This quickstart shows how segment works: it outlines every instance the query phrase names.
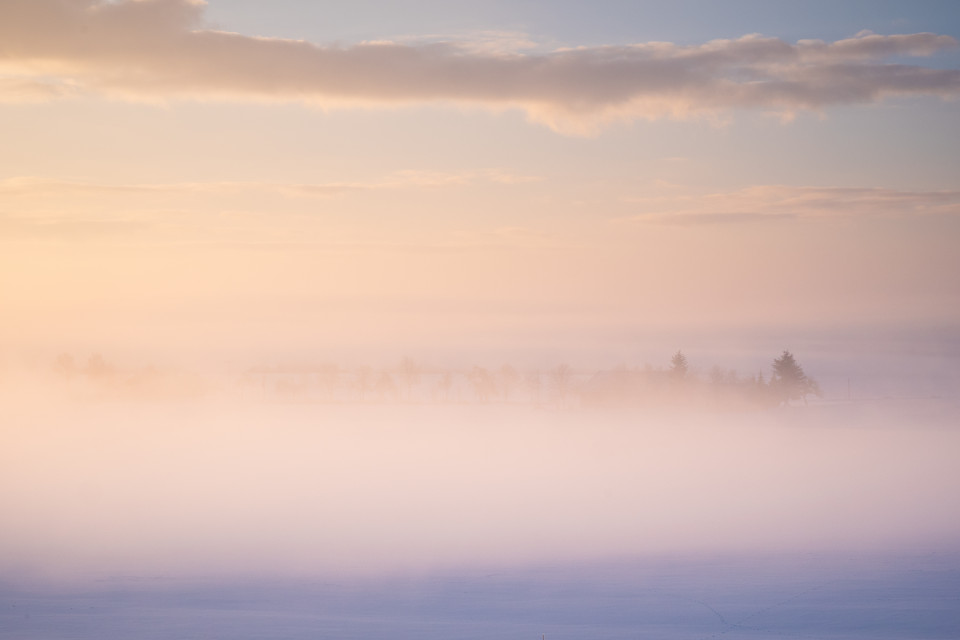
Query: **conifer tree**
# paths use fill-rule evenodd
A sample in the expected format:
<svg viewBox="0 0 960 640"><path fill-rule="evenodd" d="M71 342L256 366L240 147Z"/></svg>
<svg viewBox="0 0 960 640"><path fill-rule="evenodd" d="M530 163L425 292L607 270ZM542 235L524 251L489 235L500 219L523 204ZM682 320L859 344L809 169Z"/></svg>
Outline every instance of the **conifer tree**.
<svg viewBox="0 0 960 640"><path fill-rule="evenodd" d="M671 365L670 374L677 380L683 380L686 378L688 371L688 362L682 351L678 350L671 359Z"/></svg>
<svg viewBox="0 0 960 640"><path fill-rule="evenodd" d="M806 375L802 368L791 353L785 350L780 357L775 359L773 363L773 372L769 383L769 387L780 404L789 404L790 400L801 399L805 402L808 395L820 395L820 390L816 381Z"/></svg>

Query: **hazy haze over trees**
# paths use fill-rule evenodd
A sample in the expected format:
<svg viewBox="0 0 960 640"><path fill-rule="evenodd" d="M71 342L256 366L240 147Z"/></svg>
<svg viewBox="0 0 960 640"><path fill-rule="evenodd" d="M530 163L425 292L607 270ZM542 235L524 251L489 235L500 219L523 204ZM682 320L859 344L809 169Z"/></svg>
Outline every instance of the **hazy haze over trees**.
<svg viewBox="0 0 960 640"><path fill-rule="evenodd" d="M678 349L666 366L620 364L608 369L577 368L564 363L546 369L520 368L506 362L495 370L477 364L467 369L423 365L405 356L396 367L380 368L364 364L348 367L321 359L315 364L256 366L239 373L235 389L248 399L317 403L505 403L564 407L613 405L634 406L690 406L720 409L756 409L779 406L821 395L818 383L804 371L791 352L785 351L773 361L768 379L762 370L755 375L742 375L735 369L714 364L705 375L692 368L686 355ZM152 366L130 368L119 366L98 354L91 355L80 368L71 353L62 353L51 362L48 370L63 384L82 394L84 389L101 396L155 395L161 387L170 390L169 379L161 386L158 381L171 377ZM202 386L193 382L191 395L196 396ZM216 385L206 384L206 391L215 393Z"/></svg>

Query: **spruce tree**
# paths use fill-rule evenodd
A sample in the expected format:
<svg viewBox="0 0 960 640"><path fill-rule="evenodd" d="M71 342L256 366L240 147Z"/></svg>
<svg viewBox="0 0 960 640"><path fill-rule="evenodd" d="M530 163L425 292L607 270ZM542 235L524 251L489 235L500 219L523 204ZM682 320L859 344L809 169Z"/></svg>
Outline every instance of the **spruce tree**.
<svg viewBox="0 0 960 640"><path fill-rule="evenodd" d="M806 375L802 368L791 353L785 350L780 357L773 361L773 372L769 383L769 387L780 404L789 404L790 400L801 399L806 403L806 396L811 395L820 395L820 390L816 381Z"/></svg>
<svg viewBox="0 0 960 640"><path fill-rule="evenodd" d="M688 371L688 363L686 358L682 352L679 349L673 356L671 360L671 367L670 371L675 380L683 380L686 378Z"/></svg>

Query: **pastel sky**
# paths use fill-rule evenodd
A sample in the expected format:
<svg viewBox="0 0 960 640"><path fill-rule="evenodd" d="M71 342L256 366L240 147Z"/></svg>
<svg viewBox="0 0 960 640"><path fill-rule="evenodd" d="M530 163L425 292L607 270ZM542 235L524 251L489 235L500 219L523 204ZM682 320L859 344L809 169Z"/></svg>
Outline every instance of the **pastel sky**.
<svg viewBox="0 0 960 640"><path fill-rule="evenodd" d="M0 0L0 289L3 293L0 340L5 348L178 350L421 349L564 347L607 341L613 350L647 333L726 328L747 333L758 328L955 327L960 317L960 24L956 2L811 2L469 1L135 0Z"/></svg>

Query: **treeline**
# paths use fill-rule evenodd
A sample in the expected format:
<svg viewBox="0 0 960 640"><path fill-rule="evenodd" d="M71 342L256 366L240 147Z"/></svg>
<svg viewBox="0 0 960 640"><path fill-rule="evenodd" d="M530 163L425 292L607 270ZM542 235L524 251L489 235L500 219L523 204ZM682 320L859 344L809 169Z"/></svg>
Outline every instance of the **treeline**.
<svg viewBox="0 0 960 640"><path fill-rule="evenodd" d="M544 370L522 370L507 363L497 368L475 366L465 369L450 369L425 366L405 357L396 366L377 369L367 366L343 367L330 363L316 365L256 367L244 371L231 382L216 384L197 375L159 370L151 366L126 371L95 354L80 362L68 354L59 355L52 368L61 379L93 395L120 397L194 397L220 391L250 399L281 402L354 403L523 404L548 407L686 405L730 409L741 409L778 406L820 395L818 384L807 376L792 354L786 350L772 362L769 374L741 375L736 370L714 367L704 374L693 371L683 353L677 350L667 366L616 367L597 371L577 370L564 363Z"/></svg>
<svg viewBox="0 0 960 640"><path fill-rule="evenodd" d="M683 352L677 351L667 367L628 367L623 365L609 370L581 371L562 363L546 370L521 370L509 364L494 369L478 366L458 370L426 367L406 357L395 367L376 369L370 367L344 368L329 363L316 366L282 367L255 367L243 373L239 386L245 396L269 400L338 403L502 403L544 406L636 406L681 404L731 408L767 407L782 405L820 395L818 384L807 375L791 353L786 351L773 361L769 375L742 376L734 370L715 367L703 376L692 371Z"/></svg>
<svg viewBox="0 0 960 640"><path fill-rule="evenodd" d="M78 359L68 353L62 353L52 363L52 372L70 388L82 397L149 399L198 398L210 393L216 386L198 374L160 368L150 365L131 369L122 367L109 361L100 354L93 354L84 359Z"/></svg>

